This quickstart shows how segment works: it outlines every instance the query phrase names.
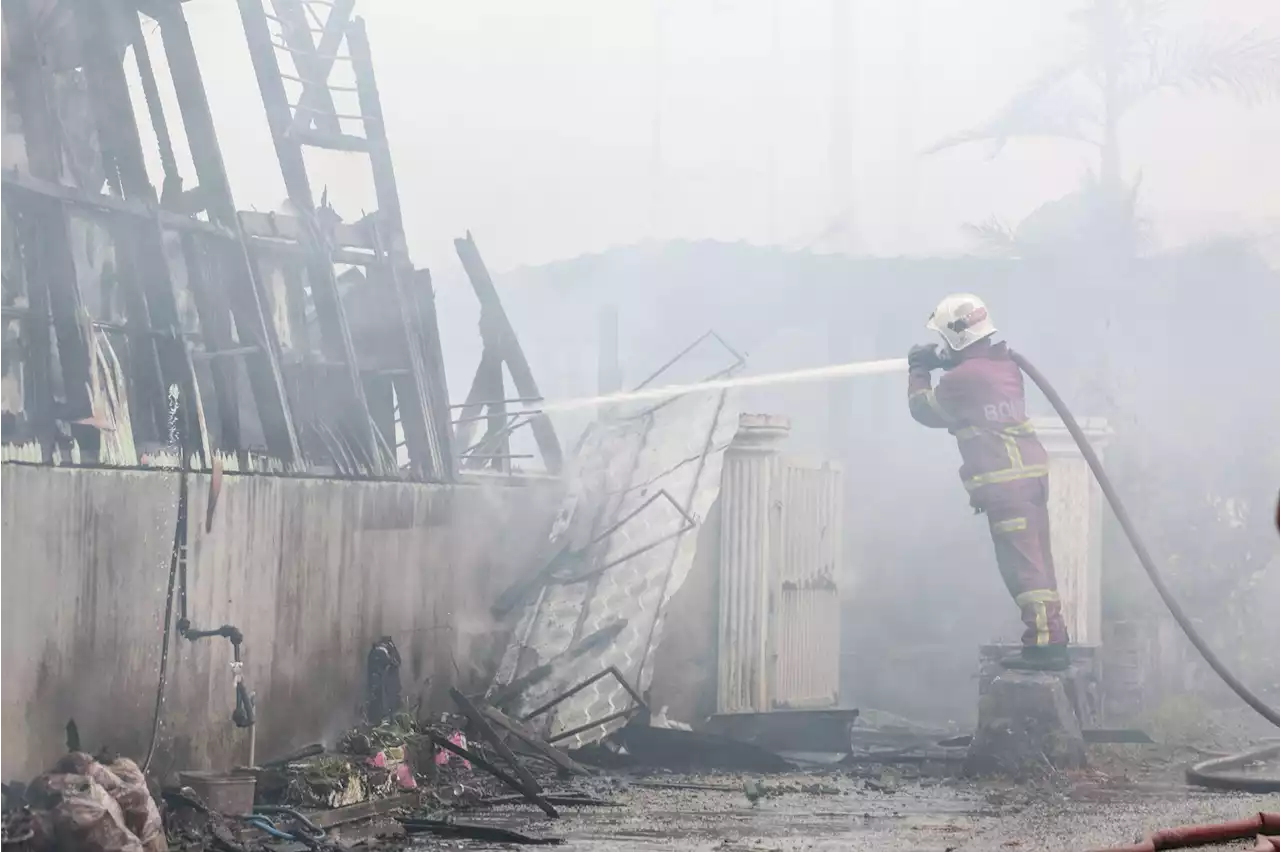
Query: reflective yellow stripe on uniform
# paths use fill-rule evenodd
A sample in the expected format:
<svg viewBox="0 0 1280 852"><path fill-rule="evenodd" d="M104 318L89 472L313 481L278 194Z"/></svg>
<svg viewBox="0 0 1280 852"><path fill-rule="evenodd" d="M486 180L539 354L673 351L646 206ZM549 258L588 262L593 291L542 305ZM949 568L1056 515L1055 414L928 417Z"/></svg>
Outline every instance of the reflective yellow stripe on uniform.
<svg viewBox="0 0 1280 852"><path fill-rule="evenodd" d="M1056 591L1048 589L1035 589L1022 593L1015 598L1015 603L1019 606L1024 606L1030 603L1061 603L1060 594Z"/></svg>
<svg viewBox="0 0 1280 852"><path fill-rule="evenodd" d="M1060 597L1057 592L1045 589L1027 591L1014 598L1019 607L1031 606L1034 610L1036 630L1035 645L1040 646L1049 645L1051 639L1048 627L1047 603L1060 603Z"/></svg>
<svg viewBox="0 0 1280 852"><path fill-rule="evenodd" d="M1034 436L1036 433L1030 421L1020 423L998 429L986 429L976 426L970 426L954 431L955 436L959 439L965 440L974 438L984 434L1001 435L1002 437L1011 436L1021 437Z"/></svg>
<svg viewBox="0 0 1280 852"><path fill-rule="evenodd" d="M926 389L913 392L908 397L909 403L913 403L918 400L922 400L934 414L944 421L953 422L954 418L945 410L937 400L935 392L931 389Z"/></svg>
<svg viewBox="0 0 1280 852"><path fill-rule="evenodd" d="M1026 530L1028 525L1027 517L1017 517L995 522L992 524L992 528L995 532L1002 533L1008 533L1022 531Z"/></svg>
<svg viewBox="0 0 1280 852"><path fill-rule="evenodd" d="M1048 476L1048 464L1030 465L1018 468L1011 468L978 475L970 478L964 482L967 490L972 491L980 487L990 484L1003 483L1033 478Z"/></svg>

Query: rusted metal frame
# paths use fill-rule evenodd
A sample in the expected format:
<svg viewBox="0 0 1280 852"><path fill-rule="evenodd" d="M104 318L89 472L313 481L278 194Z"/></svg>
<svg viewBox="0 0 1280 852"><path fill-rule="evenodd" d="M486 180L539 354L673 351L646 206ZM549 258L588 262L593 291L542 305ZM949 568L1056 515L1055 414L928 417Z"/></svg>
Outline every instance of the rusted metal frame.
<svg viewBox="0 0 1280 852"><path fill-rule="evenodd" d="M438 357L438 343L433 347L429 338L438 335L433 309L427 317L419 311L419 302L409 290L415 275L408 254L392 160L364 20L357 17L349 24L346 35L367 139L378 211L371 219L375 236L383 237L388 259L388 270L401 317L410 378L399 380L402 418L411 408L411 418L423 421L426 443L418 449L419 465L424 475L448 481L454 478L451 432L447 426L448 395L442 359ZM335 4L333 15L340 10ZM409 445L411 456L415 448Z"/></svg>
<svg viewBox="0 0 1280 852"><path fill-rule="evenodd" d="M455 240L455 247L483 310L491 311L495 329L498 334L497 344L510 373L518 394L525 397L540 396L533 374L499 298L489 273L480 255L472 235L468 232L465 238ZM563 454L554 427L547 414L532 416L532 427L536 441L549 473L559 473L563 466Z"/></svg>
<svg viewBox="0 0 1280 852"><path fill-rule="evenodd" d="M640 694L629 682L616 666L610 666L570 688L521 717L521 722L528 722L544 714L605 677L613 676L633 700L635 707L644 710L648 709L647 703ZM588 728L600 724L607 720L588 724ZM549 740L551 742L563 737L557 737Z"/></svg>
<svg viewBox="0 0 1280 852"><path fill-rule="evenodd" d="M556 818L558 814L542 795L542 788L530 772L521 764L516 756L502 739L494 730L488 720L468 698L455 688L451 687L449 691L450 696L471 724L511 767L522 784L521 793L537 805L549 816Z"/></svg>
<svg viewBox="0 0 1280 852"><path fill-rule="evenodd" d="M342 39L354 5L354 0L343 0L342 4L333 6L321 36L322 49L317 50L303 6L295 0L271 0L272 6L281 25L281 36L293 51L292 55L300 77L305 80L290 129L308 130L313 121L317 130L341 134L341 126L327 81L333 62L325 63L319 54L335 54Z"/></svg>
<svg viewBox="0 0 1280 852"><path fill-rule="evenodd" d="M342 364L346 380L345 390L349 415L347 428L366 464L374 471L394 467L394 459L382 459L375 436L375 427L367 405L349 327L347 323L328 248L312 217L308 222L311 249L307 259L307 269L321 330L321 342L326 358ZM290 121L289 106L261 0L236 0L285 185L293 205L306 216L313 217L315 206L300 143L288 135Z"/></svg>
<svg viewBox="0 0 1280 852"><path fill-rule="evenodd" d="M172 144L172 140L160 96L156 75L142 29L139 11L135 8L122 13L128 19L128 29L150 119L156 138L164 176L160 198L167 204L175 203L182 193L182 181Z"/></svg>
<svg viewBox="0 0 1280 852"><path fill-rule="evenodd" d="M35 230L35 262L26 268L29 300L43 302L53 323L64 393L72 416L84 417L93 412L89 393L90 371L90 331L80 296L68 231L68 217L61 204L45 199L31 199L24 212ZM19 49L19 59L11 64L21 69L14 81L30 169L41 179L58 182L62 174L64 133L52 99L52 75L37 39ZM11 32L31 32L29 9L23 3L7 3L2 10ZM50 442L57 433L51 395L49 408L44 413ZM38 357L52 360L51 347ZM45 451L51 460L52 444Z"/></svg>
<svg viewBox="0 0 1280 852"><path fill-rule="evenodd" d="M720 336L714 329L710 329L686 346L635 387L636 391L643 389L658 378L682 359L705 340L713 339L733 357L734 363L724 370L718 372L710 378L714 378L732 371L745 364L746 358Z"/></svg>
<svg viewBox="0 0 1280 852"><path fill-rule="evenodd" d="M559 733L549 738L548 742L553 744L570 738L590 729L602 726L619 719L630 718L639 710L633 706L626 709L609 714L597 720L590 721L576 727Z"/></svg>
<svg viewBox="0 0 1280 852"><path fill-rule="evenodd" d="M217 253L239 342L260 347L258 353L246 357L246 367L268 452L287 466L300 462L299 447L279 361L280 346L275 330L263 310L266 298L251 262L236 211L202 77L181 4L163 3L145 9L158 23L198 181L209 218L231 234L234 239L221 248L209 247Z"/></svg>

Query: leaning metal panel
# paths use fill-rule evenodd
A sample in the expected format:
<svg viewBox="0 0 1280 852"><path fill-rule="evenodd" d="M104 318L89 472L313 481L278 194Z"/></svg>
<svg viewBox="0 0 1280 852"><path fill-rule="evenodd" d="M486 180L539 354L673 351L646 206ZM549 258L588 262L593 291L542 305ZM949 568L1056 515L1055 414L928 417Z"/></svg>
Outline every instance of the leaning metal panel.
<svg viewBox="0 0 1280 852"><path fill-rule="evenodd" d="M551 663L552 674L529 685L510 708L522 715L609 666L615 666L643 693L652 678L652 662L666 605L685 580L691 566L697 539L691 528L707 514L718 493L722 455L737 428L737 413L726 392L708 392L683 395L664 405L597 423L584 438L568 470L570 487L557 529L581 557L567 574L552 578L525 610L495 680L502 685L524 677L539 666ZM557 706L545 725L552 736L619 713L632 705L632 699L614 679L604 678ZM562 741L570 749L597 740L624 722L620 717ZM610 628L620 631L612 641L588 648L590 637ZM574 653L579 642L586 650Z"/></svg>

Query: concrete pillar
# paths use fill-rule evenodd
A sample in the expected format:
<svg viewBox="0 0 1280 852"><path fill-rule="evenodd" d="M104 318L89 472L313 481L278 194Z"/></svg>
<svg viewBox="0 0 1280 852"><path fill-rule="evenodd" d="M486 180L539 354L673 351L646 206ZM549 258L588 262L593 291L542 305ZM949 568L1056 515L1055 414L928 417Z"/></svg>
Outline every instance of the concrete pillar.
<svg viewBox="0 0 1280 852"><path fill-rule="evenodd" d="M1037 418L1032 421L1050 458L1048 507L1051 529L1051 546L1066 623L1072 643L1086 645L1101 644L1101 528L1104 497L1079 449L1061 421L1056 418ZM1091 445L1101 458L1110 433L1104 418L1080 418L1079 423Z"/></svg>
<svg viewBox="0 0 1280 852"><path fill-rule="evenodd" d="M770 515L775 477L779 466L780 445L791 429L787 417L757 414L741 414L737 435L725 452L720 492L721 530L719 553L719 604L717 713L768 711L770 658L768 629L771 581L770 569L776 544L771 539Z"/></svg>

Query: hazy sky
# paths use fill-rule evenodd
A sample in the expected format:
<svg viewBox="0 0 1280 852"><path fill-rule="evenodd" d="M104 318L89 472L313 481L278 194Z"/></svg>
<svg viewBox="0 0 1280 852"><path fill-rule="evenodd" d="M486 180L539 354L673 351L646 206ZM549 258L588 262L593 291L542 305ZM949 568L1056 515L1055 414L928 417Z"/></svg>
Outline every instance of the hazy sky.
<svg viewBox="0 0 1280 852"><path fill-rule="evenodd" d="M832 66L831 0L359 0L356 11L367 19L414 260L447 281L457 273L450 240L470 228L494 269L538 263L651 239L707 238L818 247L834 212L829 158ZM1041 202L1070 190L1093 156L1091 149L1055 142L1016 142L995 160L979 145L921 158L919 150L986 117L1067 48L1074 0L856 0L850 39L856 248L878 255L956 252L967 246L961 226L995 215L1014 223ZM1225 229L1280 231L1280 100L1248 108L1222 95L1169 93L1138 107L1123 126L1127 174L1143 173L1143 204L1164 239L1181 240ZM234 2L194 0L186 5L239 206L273 210L285 196ZM1172 21L1200 30L1280 32L1280 3L1270 0L1184 0ZM357 154L317 157L316 180L348 219L373 206L369 181Z"/></svg>

